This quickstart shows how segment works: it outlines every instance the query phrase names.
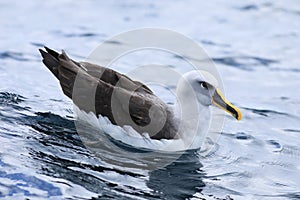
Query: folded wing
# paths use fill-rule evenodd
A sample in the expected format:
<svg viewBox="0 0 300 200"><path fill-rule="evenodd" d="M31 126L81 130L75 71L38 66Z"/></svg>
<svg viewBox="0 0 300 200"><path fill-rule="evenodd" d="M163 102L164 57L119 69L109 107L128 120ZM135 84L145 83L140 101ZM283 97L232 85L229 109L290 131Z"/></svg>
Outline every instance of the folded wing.
<svg viewBox="0 0 300 200"><path fill-rule="evenodd" d="M131 80L130 78L111 69L86 62L77 62L69 58L64 51L60 54L46 47L46 51L40 49L43 58L43 62L59 81L64 94L73 100L78 107L86 112L92 112L98 115L106 116L112 123L121 126L126 125L130 125L139 133L147 132L152 139L171 139L176 138L176 127L173 121L173 113L165 103L160 99L146 86L140 82Z"/></svg>

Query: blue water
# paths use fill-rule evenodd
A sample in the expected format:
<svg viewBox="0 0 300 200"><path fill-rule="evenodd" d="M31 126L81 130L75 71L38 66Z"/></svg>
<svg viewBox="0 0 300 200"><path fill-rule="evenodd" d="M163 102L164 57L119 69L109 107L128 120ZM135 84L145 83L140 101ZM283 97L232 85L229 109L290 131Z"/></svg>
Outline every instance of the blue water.
<svg viewBox="0 0 300 200"><path fill-rule="evenodd" d="M300 199L300 96L299 92L300 80L300 3L296 1L242 1L228 2L220 0L202 2L189 1L59 1L46 2L29 0L25 2L15 1L0 1L0 8L0 142L0 199L89 199L93 198L109 199L113 198L128 199ZM242 109L244 117L242 121L238 122L228 117L214 150L206 157L199 156L197 151L186 152L178 160L163 168L153 171L114 164L100 159L85 148L76 132L71 101L64 96L57 81L42 64L38 49L44 45L58 50L65 49L74 59L83 60L101 42L118 33L141 27L154 27L165 28L182 33L196 41L205 48L210 57L214 60L223 79L226 97ZM125 62L113 68L122 71L128 67ZM134 164L139 165L139 161L135 159Z"/></svg>

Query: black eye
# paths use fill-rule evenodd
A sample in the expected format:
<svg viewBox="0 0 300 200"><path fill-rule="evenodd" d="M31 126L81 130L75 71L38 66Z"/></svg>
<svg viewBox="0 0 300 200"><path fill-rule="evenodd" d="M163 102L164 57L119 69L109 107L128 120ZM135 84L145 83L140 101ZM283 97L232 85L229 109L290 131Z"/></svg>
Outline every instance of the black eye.
<svg viewBox="0 0 300 200"><path fill-rule="evenodd" d="M203 81L199 81L199 83L201 86L202 87L206 89L208 89L208 87L207 83Z"/></svg>

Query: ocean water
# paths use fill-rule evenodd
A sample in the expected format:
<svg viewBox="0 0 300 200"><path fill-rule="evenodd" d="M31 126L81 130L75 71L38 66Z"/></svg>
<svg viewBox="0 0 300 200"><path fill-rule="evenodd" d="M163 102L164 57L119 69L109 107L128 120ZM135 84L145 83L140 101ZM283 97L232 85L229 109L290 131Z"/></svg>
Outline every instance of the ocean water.
<svg viewBox="0 0 300 200"><path fill-rule="evenodd" d="M29 0L24 2L16 1L0 1L0 143L0 199L7 199L252 199L300 199L300 96L299 92L300 80L300 2L291 0L283 1L242 1L228 2L220 0L202 2L198 1L71 1L67 0L46 2ZM222 133L210 154L205 157L200 156L198 151L187 151L173 162L159 169L148 170L135 155L139 155L136 149L125 147L135 159L122 158L118 153L108 154L103 147L103 154L107 159L101 159L84 146L76 129L72 102L64 96L57 81L42 64L38 49L46 45L57 50L64 49L76 60L83 60L104 40L122 32L145 27L152 27L169 29L183 34L197 42L203 47L215 63L222 77L226 97L241 109L244 117L240 123L230 117L226 118ZM144 56L130 57L111 67L122 72L130 70L132 61L144 61ZM173 155L158 155L158 159L170 159ZM161 94L166 101L172 97L167 93ZM180 69L180 57L174 67Z"/></svg>

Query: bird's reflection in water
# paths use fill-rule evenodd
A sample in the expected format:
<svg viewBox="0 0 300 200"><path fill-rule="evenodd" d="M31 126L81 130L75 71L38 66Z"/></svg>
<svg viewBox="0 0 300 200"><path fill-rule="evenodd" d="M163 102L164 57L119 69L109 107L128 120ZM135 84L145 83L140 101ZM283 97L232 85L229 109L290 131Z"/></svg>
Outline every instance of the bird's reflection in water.
<svg viewBox="0 0 300 200"><path fill-rule="evenodd" d="M36 165L41 164L41 168L38 173L66 180L75 185L80 185L88 190L97 194L101 198L105 196L114 196L114 192L119 192L132 195L138 197L146 197L157 199L183 199L191 197L197 192L200 192L205 185L202 181L204 174L201 170L202 165L196 151L188 151L179 156L181 154L162 154L157 152L145 151L138 151L128 148L122 144L115 142L108 142L102 138L101 142L97 142L89 147L90 151L82 144L77 133L85 130L85 135L81 134L81 140L88 138L89 141L97 141L102 134L96 134L94 130L81 125L82 131L78 127L74 128L74 122L60 117L50 113L37 113L37 116L24 118L21 123L28 125L37 130L44 133L40 135L37 143L32 143L28 149L32 158L35 160ZM110 179L109 174L117 174L117 177L127 179L130 177L134 180L147 180L146 185L151 191L140 188L132 188L128 186L126 181L117 183L113 175ZM95 160L94 155L99 155L100 160ZM92 150L96 154L91 153Z"/></svg>
<svg viewBox="0 0 300 200"><path fill-rule="evenodd" d="M147 182L147 186L152 189L165 199L183 199L190 198L197 192L201 192L205 185L202 180L204 175L205 175L201 168L203 166L200 162L199 158L196 151L187 151L180 157L175 161L169 165L164 167L165 168L160 169L150 172L149 177L149 181Z"/></svg>

